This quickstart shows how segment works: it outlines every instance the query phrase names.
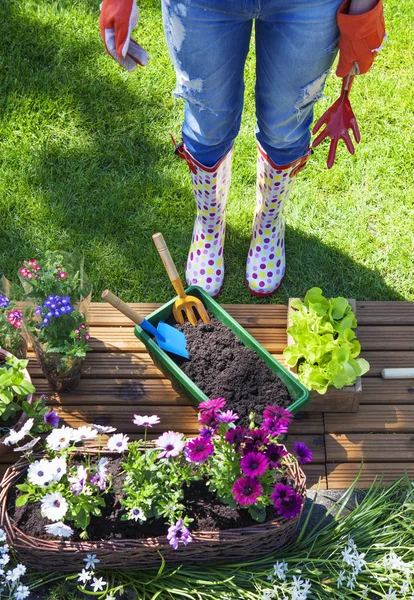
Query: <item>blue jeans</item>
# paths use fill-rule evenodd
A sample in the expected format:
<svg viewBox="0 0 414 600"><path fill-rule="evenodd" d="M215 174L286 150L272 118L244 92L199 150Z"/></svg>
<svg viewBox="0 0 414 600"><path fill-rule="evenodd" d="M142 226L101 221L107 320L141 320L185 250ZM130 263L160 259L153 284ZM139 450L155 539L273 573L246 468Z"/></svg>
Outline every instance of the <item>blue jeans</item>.
<svg viewBox="0 0 414 600"><path fill-rule="evenodd" d="M256 57L256 86L255 90L257 126L256 131L257 140L276 164L283 166L303 156L309 144L314 102L321 98L325 81L336 55L338 35L336 12L342 0L162 0L164 25L167 41L176 72L177 84L173 95L185 99L185 113L182 133L185 144L192 155L204 166L214 166L230 149L239 130L243 106L245 61L248 53L253 21L255 25Z"/></svg>

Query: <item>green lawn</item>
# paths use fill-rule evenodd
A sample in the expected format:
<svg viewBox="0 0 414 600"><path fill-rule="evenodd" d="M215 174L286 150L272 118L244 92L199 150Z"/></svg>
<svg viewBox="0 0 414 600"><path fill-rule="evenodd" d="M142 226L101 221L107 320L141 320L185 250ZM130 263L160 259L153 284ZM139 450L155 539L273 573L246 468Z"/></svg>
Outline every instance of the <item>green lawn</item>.
<svg viewBox="0 0 414 600"><path fill-rule="evenodd" d="M129 75L105 54L97 27L99 0L2 0L0 7L1 37L4 50L0 63L0 159L1 163L0 196L1 239L0 272L14 278L20 260L37 257L44 248L83 251L97 300L106 286L128 301L166 301L173 294L150 236L156 231L162 231L183 274L195 213L187 165L174 156L168 133L179 136L183 106L171 96L175 78L163 36L159 0L140 0L142 19L137 37L152 56L148 67ZM389 41L370 74L356 79L351 95L363 138L353 158L341 147L335 167L329 172L325 166L327 146L318 148L309 166L299 177L287 209L288 270L281 292L266 301L252 298L245 287L244 268L250 233L255 191L254 84L254 55L251 51L246 70L246 103L241 132L236 145L234 177L228 207L228 225L225 251L227 276L221 302L284 302L288 296L300 296L311 286L320 285L328 295L339 294L360 299L414 300L413 272L414 188L413 178L414 76L413 4L411 0L386 0ZM316 107L318 117L337 96L341 82L332 75L326 88L326 98Z"/></svg>

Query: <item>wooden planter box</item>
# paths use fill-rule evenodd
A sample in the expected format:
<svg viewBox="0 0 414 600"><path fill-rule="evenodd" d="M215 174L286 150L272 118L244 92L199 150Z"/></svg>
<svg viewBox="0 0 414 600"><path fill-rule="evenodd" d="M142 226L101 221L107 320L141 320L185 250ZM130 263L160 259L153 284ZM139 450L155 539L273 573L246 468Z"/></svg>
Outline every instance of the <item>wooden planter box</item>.
<svg viewBox="0 0 414 600"><path fill-rule="evenodd" d="M333 387L329 387L326 394L322 395L315 391L310 391L310 400L307 406L307 410L322 412L357 412L362 394L362 382L361 377L358 377L354 385L345 387L339 390ZM290 316L295 310L292 306L292 301L297 299L290 298L288 308L288 327L291 325ZM354 299L348 299L353 311L357 318L356 302ZM288 347L294 343L293 338L288 333ZM298 368L294 367L292 368L288 367L292 373L296 374ZM358 330L356 329L355 334L358 338Z"/></svg>
<svg viewBox="0 0 414 600"><path fill-rule="evenodd" d="M185 548L181 543L176 551L170 546L166 537L167 529L164 536L142 539L120 539L96 541L45 540L26 534L17 527L9 513L9 494L12 488L25 474L29 463L25 459L21 459L7 470L0 485L0 527L5 530L8 542L16 553L19 559L28 567L45 571L77 571L85 566L84 559L87 554L95 554L100 561L99 568L126 569L160 568L164 559L167 567L193 563L210 564L229 563L248 560L252 557L252 547L256 558L264 556L286 546L293 538L298 528L306 497L306 477L296 460L288 459L286 463L287 475L295 482L294 489L303 499L301 513L289 520L279 517L273 520L243 528L213 531L191 531L193 541Z"/></svg>

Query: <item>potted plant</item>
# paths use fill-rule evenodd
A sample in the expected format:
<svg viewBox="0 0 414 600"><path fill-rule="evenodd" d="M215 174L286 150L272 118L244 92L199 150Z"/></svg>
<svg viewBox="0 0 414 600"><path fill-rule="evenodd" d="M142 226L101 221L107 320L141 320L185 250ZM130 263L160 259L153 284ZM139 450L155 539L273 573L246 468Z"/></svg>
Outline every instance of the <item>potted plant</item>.
<svg viewBox="0 0 414 600"><path fill-rule="evenodd" d="M42 261L33 260L25 261L19 271L19 276L27 296L31 303L24 316L26 325L42 369L52 388L57 391L66 391L75 389L80 380L83 361L88 350L89 335L86 314L91 295L91 288L84 276L83 269L72 256L62 252L46 253Z"/></svg>
<svg viewBox="0 0 414 600"><path fill-rule="evenodd" d="M311 391L311 407L315 409L340 412L357 410L362 389L360 377L369 370L369 364L365 359L360 358L361 346L357 338L356 304L354 300L348 300L342 297L328 299L324 297L321 289L316 287L309 290L303 299L290 299L288 313L288 346L283 353L287 364L305 387Z"/></svg>
<svg viewBox="0 0 414 600"><path fill-rule="evenodd" d="M34 457L27 451L25 460L10 468L4 476L0 498L1 524L19 557L26 565L42 569L72 570L84 566L85 553L93 553L103 567L138 568L160 566L162 559L169 565L196 562L228 562L250 556L252 544L258 557L288 544L297 530L306 492L305 477L298 464L311 461L311 452L301 442L295 445L296 458L288 453L279 440L293 417L289 412L274 406L268 406L263 414L263 426L245 428L236 425L237 414L225 408L225 399L219 398L200 405L199 419L201 427L198 438L188 440L180 433L166 432L153 442L146 442L147 428L160 421L157 416L135 415L134 423L145 431L143 440L131 443L126 435L115 433L113 428L93 425L75 430L68 427L57 428L46 438L44 455ZM94 449L80 448L79 444L87 440L99 442ZM111 434L103 451L102 438L107 432ZM14 496L16 508L11 505Z"/></svg>
<svg viewBox="0 0 414 600"><path fill-rule="evenodd" d="M31 382L30 376L26 368L28 360L19 360L7 351L0 349L0 431L5 432L0 439L0 455L7 451L7 443L5 443L10 434L10 429L15 433L17 437L25 435L24 425L28 419L27 411L32 403L35 389Z"/></svg>

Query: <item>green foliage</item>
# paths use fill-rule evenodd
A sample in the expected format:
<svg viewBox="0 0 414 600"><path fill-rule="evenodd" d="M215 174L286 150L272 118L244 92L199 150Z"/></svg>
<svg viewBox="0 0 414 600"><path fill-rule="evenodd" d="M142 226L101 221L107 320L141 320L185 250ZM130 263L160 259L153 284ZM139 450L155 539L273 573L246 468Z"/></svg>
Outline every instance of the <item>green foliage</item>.
<svg viewBox="0 0 414 600"><path fill-rule="evenodd" d="M326 393L328 387L333 386L338 389L355 383L356 378L369 371L369 364L364 358L358 358L361 348L353 330L357 325L356 319L351 307L345 298L339 297L328 300L322 294L322 290L315 287L308 291L303 302L299 300L293 301L292 306L296 309L291 315L292 324L287 331L293 338L295 343L285 349L284 356L288 365L292 367L298 365L298 378L308 389L317 391L321 394Z"/></svg>
<svg viewBox="0 0 414 600"><path fill-rule="evenodd" d="M22 411L23 404L28 395L35 392L35 388L25 377L24 371L28 364L28 360L19 360L14 357L7 357L4 367L0 367L0 417L3 421L7 421L17 413ZM24 406L28 406L27 401Z"/></svg>

